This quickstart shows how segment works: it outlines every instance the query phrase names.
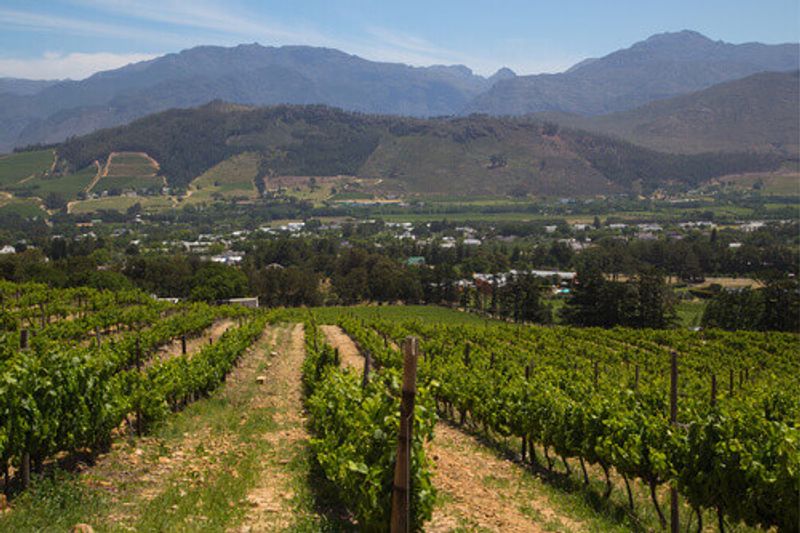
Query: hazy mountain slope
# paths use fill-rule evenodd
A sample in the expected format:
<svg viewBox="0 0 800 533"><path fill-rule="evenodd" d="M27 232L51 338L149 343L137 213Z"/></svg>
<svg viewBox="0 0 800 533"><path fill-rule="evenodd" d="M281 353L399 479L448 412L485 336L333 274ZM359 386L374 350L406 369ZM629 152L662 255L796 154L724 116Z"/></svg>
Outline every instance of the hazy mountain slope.
<svg viewBox="0 0 800 533"><path fill-rule="evenodd" d="M739 80L723 83L701 91L651 103L633 110L600 116L588 117L554 114L541 116L568 126L614 135L654 149L684 153L711 151L777 150L797 156L800 149L800 79L798 71L777 73L773 72L756 74Z"/></svg>
<svg viewBox="0 0 800 533"><path fill-rule="evenodd" d="M56 80L33 80L14 78L0 78L0 94L6 93L24 96L34 94L59 82Z"/></svg>
<svg viewBox="0 0 800 533"><path fill-rule="evenodd" d="M94 75L82 81L64 81L27 96L0 94L0 122L9 125L0 131L0 153L12 147L31 143L60 141L71 135L87 133L98 128L121 124L150 113L176 107L190 107L216 99L261 105L283 103L320 103L357 111L418 116L450 115L459 111L475 96L493 83L461 66L438 66L419 68L398 64L373 62L335 50L300 46L268 47L252 44L229 48L206 46L198 47ZM508 72L503 72L500 77L508 78Z"/></svg>
<svg viewBox="0 0 800 533"><path fill-rule="evenodd" d="M475 98L465 109L465 113L476 112L497 115L518 115L548 111L556 111L587 115L603 114L635 108L651 101L675 96L703 89L719 83L766 71L785 71L797 69L800 62L800 47L797 43L776 45L766 45L758 43L732 44L711 40L695 32L683 31L655 35L626 49L612 53L602 58L584 61L564 73L543 75L525 76L498 82L491 89Z"/></svg>
<svg viewBox="0 0 800 533"><path fill-rule="evenodd" d="M749 154L680 156L660 153L596 134L559 129L528 119L503 119L480 116L462 118L420 119L351 113L322 106L282 106L261 108L215 103L195 109L166 111L129 124L69 140L57 148L61 167L82 168L117 151L146 152L157 160L171 187L184 188L191 180L232 155L248 152L261 154L260 176L317 176L350 175L383 179L386 190L454 194L515 194L586 195L622 192L640 188L645 190L675 184L692 185L715 176L744 171L776 168L781 161L778 156Z"/></svg>

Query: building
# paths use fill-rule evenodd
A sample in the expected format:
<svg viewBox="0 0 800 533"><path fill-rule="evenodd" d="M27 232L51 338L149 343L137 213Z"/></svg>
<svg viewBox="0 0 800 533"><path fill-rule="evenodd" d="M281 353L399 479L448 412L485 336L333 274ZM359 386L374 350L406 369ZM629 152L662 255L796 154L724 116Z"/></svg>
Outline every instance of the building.
<svg viewBox="0 0 800 533"><path fill-rule="evenodd" d="M234 298L223 300L219 303L223 304L238 305L249 308L259 308L259 301L258 297L246 297L244 298Z"/></svg>

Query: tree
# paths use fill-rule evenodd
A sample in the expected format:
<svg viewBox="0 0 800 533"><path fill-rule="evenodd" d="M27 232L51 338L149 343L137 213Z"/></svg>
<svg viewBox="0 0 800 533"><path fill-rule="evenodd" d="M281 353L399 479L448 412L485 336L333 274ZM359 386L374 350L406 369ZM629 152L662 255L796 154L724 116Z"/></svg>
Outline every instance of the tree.
<svg viewBox="0 0 800 533"><path fill-rule="evenodd" d="M702 319L702 326L733 330L800 331L800 286L797 279L773 275L762 280L764 287L756 290L746 288L731 290L721 290L709 301Z"/></svg>
<svg viewBox="0 0 800 533"><path fill-rule="evenodd" d="M542 292L548 287L541 279L532 275L524 274L517 277L517 278L511 286L516 297L515 320L519 322L533 322L546 324L552 322L552 315L550 307L545 304L542 299Z"/></svg>
<svg viewBox="0 0 800 533"><path fill-rule="evenodd" d="M246 275L236 268L216 263L207 263L196 272L191 281L191 288L189 296L191 300L212 302L227 299L246 296L248 289L248 281Z"/></svg>
<svg viewBox="0 0 800 533"><path fill-rule="evenodd" d="M676 317L674 306L674 300L671 292L666 284L663 276L655 271L649 271L638 274L635 282L638 298L638 303L636 327L661 329L673 327Z"/></svg>
<svg viewBox="0 0 800 533"><path fill-rule="evenodd" d="M64 208L67 206L67 202L65 198L61 194L54 192L49 192L44 199L44 203L45 207L49 210L59 210Z"/></svg>
<svg viewBox="0 0 800 533"><path fill-rule="evenodd" d="M770 279L765 280L765 286L761 291L764 305L758 329L766 330L787 331L800 331L800 284L796 278L775 276Z"/></svg>
<svg viewBox="0 0 800 533"><path fill-rule="evenodd" d="M748 288L736 290L721 290L715 297L710 300L705 309L701 323L705 328L718 328L730 330L752 330L759 329L761 324L764 310L764 301L761 294Z"/></svg>

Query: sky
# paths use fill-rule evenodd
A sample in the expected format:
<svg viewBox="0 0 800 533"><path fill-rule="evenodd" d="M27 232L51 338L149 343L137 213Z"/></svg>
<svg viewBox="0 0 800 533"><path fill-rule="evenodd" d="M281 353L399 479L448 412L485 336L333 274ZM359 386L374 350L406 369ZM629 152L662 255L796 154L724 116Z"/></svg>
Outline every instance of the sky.
<svg viewBox="0 0 800 533"><path fill-rule="evenodd" d="M486 76L506 65L519 74L559 72L588 57L599 57L661 32L691 29L717 40L735 43L758 41L771 44L800 41L800 2L794 0L563 0L557 1L521 0L141 0L0 0L0 76L40 79L84 78L94 73L199 45L232 45L255 42L274 46L298 44L336 48L368 59L417 65L463 64Z"/></svg>

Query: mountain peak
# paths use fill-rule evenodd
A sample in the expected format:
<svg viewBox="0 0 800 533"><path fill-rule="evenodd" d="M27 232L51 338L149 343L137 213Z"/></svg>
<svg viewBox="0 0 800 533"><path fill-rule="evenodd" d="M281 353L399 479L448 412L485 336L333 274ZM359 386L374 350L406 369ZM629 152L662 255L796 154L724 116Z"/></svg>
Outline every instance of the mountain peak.
<svg viewBox="0 0 800 533"><path fill-rule="evenodd" d="M680 42L709 43L714 42L704 35L696 31L685 29L675 32L664 32L655 34L647 38L644 42L649 43L669 43Z"/></svg>
<svg viewBox="0 0 800 533"><path fill-rule="evenodd" d="M490 82L495 82L518 77L514 71L507 67L503 67L498 70L491 76L488 78Z"/></svg>

